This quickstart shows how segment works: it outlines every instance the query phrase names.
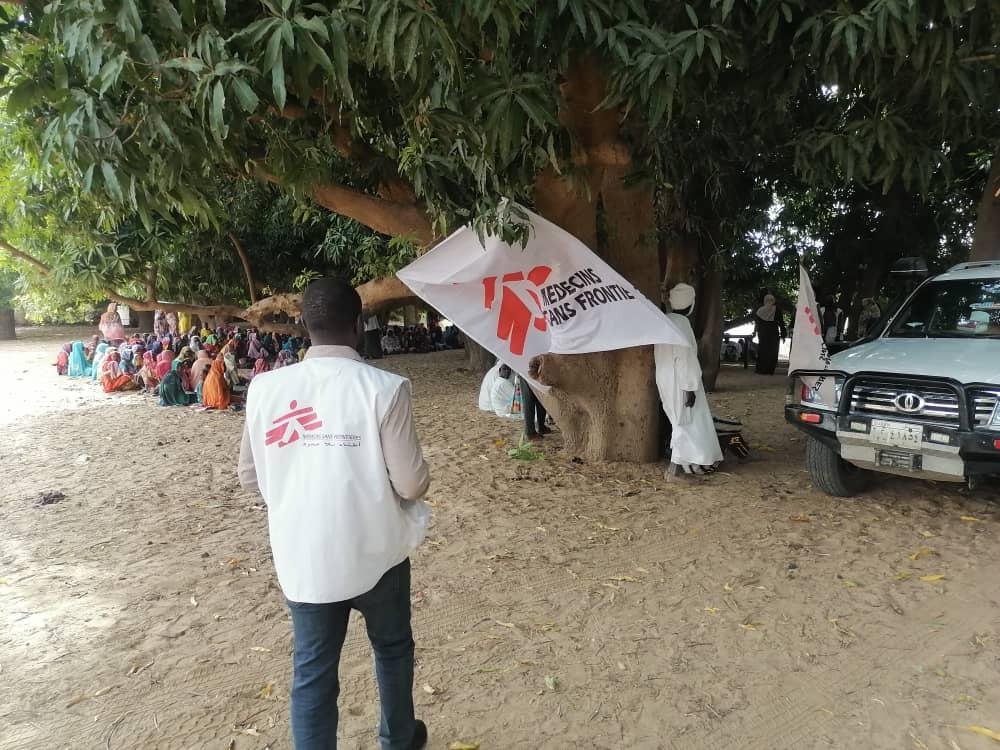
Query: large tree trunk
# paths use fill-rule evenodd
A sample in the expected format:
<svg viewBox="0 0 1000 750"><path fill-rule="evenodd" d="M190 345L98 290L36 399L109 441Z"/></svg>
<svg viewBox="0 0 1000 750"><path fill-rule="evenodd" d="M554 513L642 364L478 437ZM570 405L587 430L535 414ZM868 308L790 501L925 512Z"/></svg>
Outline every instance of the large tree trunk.
<svg viewBox="0 0 1000 750"><path fill-rule="evenodd" d="M970 260L977 260L1000 259L1000 146L993 156L991 166L977 214L977 219L970 256Z"/></svg>
<svg viewBox="0 0 1000 750"><path fill-rule="evenodd" d="M9 306L0 306L0 341L7 340L13 340L16 338L15 331L15 317L13 307Z"/></svg>
<svg viewBox="0 0 1000 750"><path fill-rule="evenodd" d="M491 352L480 345L463 332L468 365L470 370L482 376L496 363L496 356Z"/></svg>
<svg viewBox="0 0 1000 750"><path fill-rule="evenodd" d="M724 322L723 299L724 270L708 259L699 281L697 294L696 313L696 332L698 336L698 354L702 372L702 379L706 392L714 391L720 369L720 364Z"/></svg>
<svg viewBox="0 0 1000 750"><path fill-rule="evenodd" d="M576 158L582 168L572 182L549 169L535 183L535 202L539 213L571 233L596 252L654 302L659 299L659 273L652 187L641 184L627 188L624 179L631 169L630 151L619 139L619 112L600 108L606 93L605 83L591 62L574 64L562 88L563 102L560 118L573 131L583 152ZM592 460L649 462L657 460L659 402L656 391L651 346L584 355L546 355L535 360L532 374L552 390L540 396L562 431L567 454ZM598 214L602 205L601 224L607 234L599 243Z"/></svg>
<svg viewBox="0 0 1000 750"><path fill-rule="evenodd" d="M149 333L153 331L154 325L154 311L150 310L140 310L138 311L134 311L139 332L144 333Z"/></svg>

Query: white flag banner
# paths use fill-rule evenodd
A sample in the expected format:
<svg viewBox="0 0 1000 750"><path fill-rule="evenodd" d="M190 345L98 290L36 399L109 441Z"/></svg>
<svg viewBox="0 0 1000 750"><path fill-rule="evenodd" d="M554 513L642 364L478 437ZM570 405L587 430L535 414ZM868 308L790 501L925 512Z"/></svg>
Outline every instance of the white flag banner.
<svg viewBox="0 0 1000 750"><path fill-rule="evenodd" d="M830 355L824 339L821 322L822 318L809 277L804 267L800 265L800 281L789 362L789 372L796 370L827 370L830 366ZM803 384L812 389L824 404L832 405L836 403L835 386L833 378L822 376L803 378Z"/></svg>
<svg viewBox="0 0 1000 750"><path fill-rule="evenodd" d="M670 320L656 306L574 236L530 211L530 236L526 246L511 245L496 237L486 237L485 247L471 226L462 228L397 274L410 289L520 375L526 375L531 358L545 353L574 354L605 351L657 343L687 345L683 337Z"/></svg>

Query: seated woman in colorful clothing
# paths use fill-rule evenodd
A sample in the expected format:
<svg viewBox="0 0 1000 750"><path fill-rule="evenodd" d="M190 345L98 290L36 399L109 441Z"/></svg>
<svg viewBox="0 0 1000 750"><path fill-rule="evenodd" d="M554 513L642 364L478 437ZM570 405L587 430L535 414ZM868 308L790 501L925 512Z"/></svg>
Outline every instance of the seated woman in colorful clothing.
<svg viewBox="0 0 1000 750"><path fill-rule="evenodd" d="M105 357L101 366L101 385L105 393L134 390L136 385L132 377L120 369L121 357L117 350L112 350Z"/></svg>
<svg viewBox="0 0 1000 750"><path fill-rule="evenodd" d="M183 374L190 369L181 358L172 362L172 368L165 376L159 385L159 406L188 406L191 402L191 396L185 388Z"/></svg>
<svg viewBox="0 0 1000 750"><path fill-rule="evenodd" d="M205 407L215 409L227 409L231 401L230 387L226 375L226 368L224 354L213 361L203 383L201 402Z"/></svg>
<svg viewBox="0 0 1000 750"><path fill-rule="evenodd" d="M57 356L57 360L54 364L57 370L57 375L62 376L67 375L70 355L72 351L72 343L67 343L62 346Z"/></svg>
<svg viewBox="0 0 1000 750"><path fill-rule="evenodd" d="M160 380L156 373L156 365L155 358L152 351L146 351L143 355L142 362L143 364L136 377L136 383L142 387L147 393L154 393L159 385Z"/></svg>
<svg viewBox="0 0 1000 750"><path fill-rule="evenodd" d="M72 378L85 378L90 376L91 372L91 362L86 355L84 345L82 341L75 341L72 345L70 354L68 359L67 372L68 376Z"/></svg>

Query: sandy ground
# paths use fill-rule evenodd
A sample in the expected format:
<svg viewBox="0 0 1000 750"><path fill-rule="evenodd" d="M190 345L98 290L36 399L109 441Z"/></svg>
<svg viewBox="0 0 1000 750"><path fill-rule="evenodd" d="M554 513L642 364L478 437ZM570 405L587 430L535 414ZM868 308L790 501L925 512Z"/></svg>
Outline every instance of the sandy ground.
<svg viewBox="0 0 1000 750"><path fill-rule="evenodd" d="M476 411L477 381L456 353L386 359L382 365L414 379L416 419L435 478L430 497L435 514L428 541L414 556L414 623L417 645L416 701L437 750L461 739L494 748L891 748L985 750L999 745L967 727L1000 728L1000 509L996 494L892 478L880 479L869 495L852 503L826 497L811 489L802 465L803 440L781 421L782 382L727 368L714 399L717 414L741 417L760 458L694 486L665 484L657 467L578 465L560 451L558 437L544 441L545 459L525 464L506 457L519 427ZM289 748L290 624L274 577L260 500L240 490L233 475L242 416L159 408L140 395L104 396L97 388L57 378L49 365L63 334L33 332L21 342L0 344L4 434L0 451L0 749L67 748ZM364 632L354 620L341 665L342 748L375 748L377 699ZM38 505L40 492L64 492L62 503Z"/></svg>

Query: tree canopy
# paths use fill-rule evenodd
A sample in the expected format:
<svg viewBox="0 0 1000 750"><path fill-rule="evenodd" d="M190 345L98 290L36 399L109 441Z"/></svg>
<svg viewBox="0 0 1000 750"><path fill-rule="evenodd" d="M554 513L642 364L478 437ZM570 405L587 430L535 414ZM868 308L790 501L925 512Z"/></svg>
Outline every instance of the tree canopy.
<svg viewBox="0 0 1000 750"><path fill-rule="evenodd" d="M530 206L580 237L652 297L659 278L699 280L703 301L697 323L705 363L715 362L723 318L753 309L760 286L784 285L800 257L813 261L821 288L854 304L862 291L877 290L892 258L913 250L942 263L965 254L979 207L976 253L1000 257L1000 187L982 189L1000 140L1000 8L994 0L692 0L675 4L645 0L263 0L240 3L186 0L26 0L0 14L0 53L8 122L24 159L11 167L26 172L24 195L38 201L51 227L5 226L8 238L32 246L67 280L141 288L156 274L159 296L245 304L258 291L244 269L273 292L292 287L303 272L337 269L361 282L387 273L462 223L517 239L523 231L519 206ZM387 299L402 293L387 284Z"/></svg>

